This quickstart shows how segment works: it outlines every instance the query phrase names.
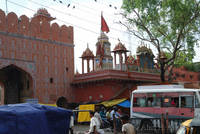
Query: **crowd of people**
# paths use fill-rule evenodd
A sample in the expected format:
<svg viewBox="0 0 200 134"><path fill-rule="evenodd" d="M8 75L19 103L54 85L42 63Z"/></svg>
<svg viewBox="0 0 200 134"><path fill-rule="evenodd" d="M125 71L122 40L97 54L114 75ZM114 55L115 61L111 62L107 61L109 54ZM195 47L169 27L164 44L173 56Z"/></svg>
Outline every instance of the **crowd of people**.
<svg viewBox="0 0 200 134"><path fill-rule="evenodd" d="M84 134L104 134L104 128L108 128L110 127L112 131L116 131L121 132L124 134L135 134L135 130L134 126L130 123L129 122L129 117L128 115L123 113L121 109L116 106L114 106L111 108L106 109L105 107L96 106L95 109L95 111L90 111L90 125L89 130ZM57 100L56 105L63 108L69 109L68 103L66 99L63 97L62 97ZM70 123L69 133L72 134L73 134L74 120L73 116L71 116Z"/></svg>
<svg viewBox="0 0 200 134"><path fill-rule="evenodd" d="M124 134L135 134L135 129L133 125L129 122L129 116L126 114L122 113L121 109L115 106L111 108L106 110L104 107L99 108L98 105L95 110L95 112L91 111L90 114L91 119L90 122L90 128L87 134L104 134L104 132L103 128L111 127L111 130L114 131L122 132Z"/></svg>

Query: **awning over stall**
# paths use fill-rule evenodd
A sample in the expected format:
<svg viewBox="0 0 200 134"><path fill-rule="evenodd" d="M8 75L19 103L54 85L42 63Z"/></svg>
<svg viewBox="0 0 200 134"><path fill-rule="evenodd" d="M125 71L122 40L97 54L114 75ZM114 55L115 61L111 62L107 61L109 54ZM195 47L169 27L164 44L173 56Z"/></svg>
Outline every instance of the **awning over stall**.
<svg viewBox="0 0 200 134"><path fill-rule="evenodd" d="M101 102L100 104L104 105L106 107L111 107L120 103L126 100L126 98L121 98L123 99L116 99L114 100Z"/></svg>
<svg viewBox="0 0 200 134"><path fill-rule="evenodd" d="M130 101L128 100L126 100L122 102L116 105L123 107L128 108L130 108Z"/></svg>

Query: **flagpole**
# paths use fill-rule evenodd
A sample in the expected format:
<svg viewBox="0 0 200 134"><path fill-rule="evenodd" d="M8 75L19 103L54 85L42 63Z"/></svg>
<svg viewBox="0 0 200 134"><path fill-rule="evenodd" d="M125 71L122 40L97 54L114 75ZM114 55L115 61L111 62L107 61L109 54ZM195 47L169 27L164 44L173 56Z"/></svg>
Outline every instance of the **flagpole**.
<svg viewBox="0 0 200 134"><path fill-rule="evenodd" d="M100 67L102 70L103 66L102 68L103 64L103 60L102 57L103 59L102 50L104 51L104 49L101 49L103 48L103 44L102 33L103 33L102 28L102 19L103 11L101 11L101 22L100 35L100 39L101 39L100 43L101 47L100 61Z"/></svg>
<svg viewBox="0 0 200 134"><path fill-rule="evenodd" d="M102 28L102 16L103 12L101 10L101 23L100 34L101 36Z"/></svg>

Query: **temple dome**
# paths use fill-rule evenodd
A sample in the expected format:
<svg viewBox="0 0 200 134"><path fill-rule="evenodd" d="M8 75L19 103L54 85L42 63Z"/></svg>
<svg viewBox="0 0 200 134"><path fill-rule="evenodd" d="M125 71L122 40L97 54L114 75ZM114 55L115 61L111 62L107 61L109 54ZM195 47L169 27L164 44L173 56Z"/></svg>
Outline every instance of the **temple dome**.
<svg viewBox="0 0 200 134"><path fill-rule="evenodd" d="M108 42L108 36L103 32L101 32L100 36L98 38L98 42L104 41Z"/></svg>
<svg viewBox="0 0 200 134"><path fill-rule="evenodd" d="M51 16L45 8L41 8L39 9L38 9L36 14L34 14L34 16L41 15L42 15L46 16L51 17Z"/></svg>
<svg viewBox="0 0 200 134"><path fill-rule="evenodd" d="M119 42L115 47L113 51L114 52L120 51L124 51L127 52L127 50L125 46L119 41Z"/></svg>
<svg viewBox="0 0 200 134"><path fill-rule="evenodd" d="M34 14L34 18L35 17L39 18L39 20L44 20L41 18L45 18L47 21L51 21L55 19L56 18L51 17L51 16L45 8L40 8L36 11L38 12Z"/></svg>
<svg viewBox="0 0 200 134"><path fill-rule="evenodd" d="M145 45L142 45L138 47L136 53L138 55L146 54L145 55L147 54L152 55L154 56L152 50L151 49L146 47Z"/></svg>
<svg viewBox="0 0 200 134"><path fill-rule="evenodd" d="M87 47L85 51L83 52L82 57L82 58L87 57L94 57L94 55L92 51Z"/></svg>

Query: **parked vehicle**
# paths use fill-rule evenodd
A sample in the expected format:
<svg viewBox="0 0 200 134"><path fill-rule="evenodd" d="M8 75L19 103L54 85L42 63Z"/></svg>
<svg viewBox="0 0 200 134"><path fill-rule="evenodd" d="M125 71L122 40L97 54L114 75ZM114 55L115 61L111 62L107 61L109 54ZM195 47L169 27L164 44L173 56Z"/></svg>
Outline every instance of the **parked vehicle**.
<svg viewBox="0 0 200 134"><path fill-rule="evenodd" d="M72 111L70 110L66 110L62 108L58 108L56 107L37 104L25 103L21 103L23 104L12 104L0 106L0 134L68 134L69 130L70 116L72 115Z"/></svg>
<svg viewBox="0 0 200 134"><path fill-rule="evenodd" d="M166 115L167 113L167 118L170 120L174 119L172 123L169 123L170 125L174 122L176 130L179 126L179 122L183 122L181 121L193 118L195 116L199 116L200 118L200 96L199 94L200 90L198 89L187 89L185 88L181 85L155 85L151 86L138 86L137 89L132 92L131 100L130 115L131 119L138 118L141 120L137 122L138 126L142 127L146 126L155 127L159 128L161 125L161 121L155 122L151 120L153 119L160 119L162 114ZM176 121L177 118L177 123Z"/></svg>
<svg viewBox="0 0 200 134"><path fill-rule="evenodd" d="M176 134L200 134L200 119L196 118L192 119L187 120L181 124L181 125Z"/></svg>

